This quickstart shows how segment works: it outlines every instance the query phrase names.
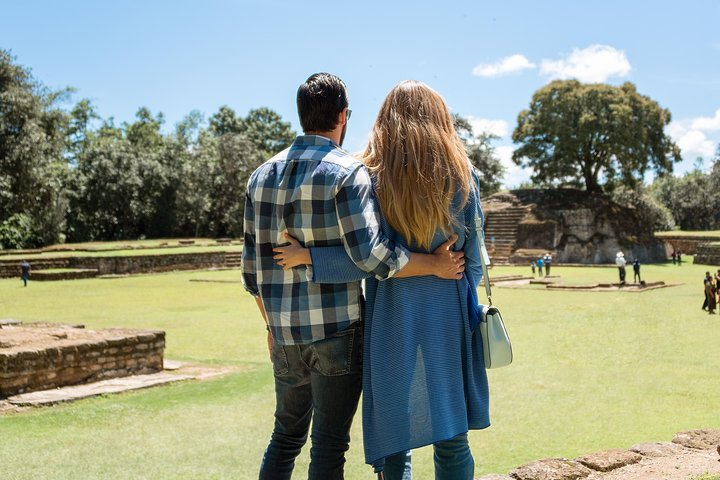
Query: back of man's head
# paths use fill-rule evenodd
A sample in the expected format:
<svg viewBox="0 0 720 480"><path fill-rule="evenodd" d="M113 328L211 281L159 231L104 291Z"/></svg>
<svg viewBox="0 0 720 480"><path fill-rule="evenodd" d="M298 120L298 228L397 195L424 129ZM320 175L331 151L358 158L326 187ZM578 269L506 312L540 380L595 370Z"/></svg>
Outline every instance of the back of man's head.
<svg viewBox="0 0 720 480"><path fill-rule="evenodd" d="M339 115L343 109L348 107L348 99L345 85L341 79L334 75L327 73L316 73L311 76L298 88L297 97L297 104L299 119L304 132L325 132L332 131L337 125Z"/></svg>

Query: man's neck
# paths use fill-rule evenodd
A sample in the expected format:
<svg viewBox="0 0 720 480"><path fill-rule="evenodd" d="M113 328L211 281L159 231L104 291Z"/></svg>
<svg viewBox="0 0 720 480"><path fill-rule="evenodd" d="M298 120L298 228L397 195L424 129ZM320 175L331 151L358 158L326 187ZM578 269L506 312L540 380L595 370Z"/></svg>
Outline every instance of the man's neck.
<svg viewBox="0 0 720 480"><path fill-rule="evenodd" d="M324 137L331 140L335 143L339 145L341 136L341 130L336 129L332 131L328 131L320 132L314 131L304 132L305 135L315 135Z"/></svg>

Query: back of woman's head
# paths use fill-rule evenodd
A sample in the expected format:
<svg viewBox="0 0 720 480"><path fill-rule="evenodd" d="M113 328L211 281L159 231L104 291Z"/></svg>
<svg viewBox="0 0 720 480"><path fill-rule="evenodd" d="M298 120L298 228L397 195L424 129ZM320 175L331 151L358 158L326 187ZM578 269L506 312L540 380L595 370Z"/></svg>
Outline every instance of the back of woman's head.
<svg viewBox="0 0 720 480"><path fill-rule="evenodd" d="M383 213L389 224L409 242L429 250L434 234L438 228L448 233L456 221L452 203L457 193L461 194L461 201L457 208L462 208L467 201L470 189L471 168L464 146L456 133L451 115L441 96L425 84L415 81L404 81L393 88L384 101L370 136L369 144L363 155L363 160L375 177L377 191Z"/></svg>

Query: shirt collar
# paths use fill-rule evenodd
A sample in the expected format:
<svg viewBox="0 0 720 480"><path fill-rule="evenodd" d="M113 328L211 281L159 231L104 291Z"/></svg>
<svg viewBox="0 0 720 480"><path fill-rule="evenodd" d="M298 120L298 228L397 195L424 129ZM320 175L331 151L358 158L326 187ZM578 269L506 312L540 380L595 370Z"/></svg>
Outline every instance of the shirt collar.
<svg viewBox="0 0 720 480"><path fill-rule="evenodd" d="M331 146L335 148L341 149L342 148L330 139L326 137L318 135L301 135L297 136L292 146L294 148L312 146Z"/></svg>

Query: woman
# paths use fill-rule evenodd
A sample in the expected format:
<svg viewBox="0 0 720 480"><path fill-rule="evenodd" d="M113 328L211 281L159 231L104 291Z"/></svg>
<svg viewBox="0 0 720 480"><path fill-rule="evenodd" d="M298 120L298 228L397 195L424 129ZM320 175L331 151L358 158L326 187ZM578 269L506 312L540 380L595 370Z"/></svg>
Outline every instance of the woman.
<svg viewBox="0 0 720 480"><path fill-rule="evenodd" d="M455 131L451 115L439 94L421 82L407 81L399 84L389 93L382 106L362 158L371 174L384 218L383 229L386 236L414 251L431 252L453 233L458 235L456 244L465 254L465 273L460 280L446 280L431 276L391 279L379 282L354 266L342 247L311 248L309 252L291 240L291 246L276 248L276 260L285 268L312 262L315 282L328 283L366 278L365 339L363 386L363 427L366 460L383 479L409 478L411 449L433 443L436 479L473 479L474 463L467 437L467 430L489 427L487 380L481 348L473 341L469 313L476 302L476 288L481 276L476 224L480 210L477 176L472 168L463 145Z"/></svg>

